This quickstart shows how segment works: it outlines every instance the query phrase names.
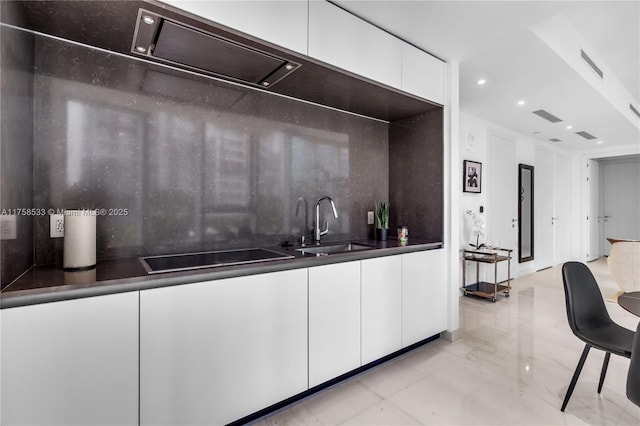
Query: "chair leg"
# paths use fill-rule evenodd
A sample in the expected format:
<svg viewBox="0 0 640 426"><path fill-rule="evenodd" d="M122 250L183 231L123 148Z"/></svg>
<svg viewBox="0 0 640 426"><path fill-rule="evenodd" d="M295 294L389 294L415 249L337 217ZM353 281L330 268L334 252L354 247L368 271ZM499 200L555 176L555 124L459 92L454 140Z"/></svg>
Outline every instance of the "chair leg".
<svg viewBox="0 0 640 426"><path fill-rule="evenodd" d="M606 352L601 372L600 379L598 387L598 394L600 394L602 389L605 378L608 365L611 353L607 352Z"/></svg>
<svg viewBox="0 0 640 426"><path fill-rule="evenodd" d="M571 396L576 384L591 346L586 344L579 361L571 381L563 402L561 409L563 413Z"/></svg>

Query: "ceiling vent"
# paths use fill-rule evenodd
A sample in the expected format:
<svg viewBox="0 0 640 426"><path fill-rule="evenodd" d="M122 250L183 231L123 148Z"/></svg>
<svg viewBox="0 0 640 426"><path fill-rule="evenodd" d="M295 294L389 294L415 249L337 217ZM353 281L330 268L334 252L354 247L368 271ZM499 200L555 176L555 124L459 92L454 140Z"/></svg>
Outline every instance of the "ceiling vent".
<svg viewBox="0 0 640 426"><path fill-rule="evenodd" d="M581 48L581 56L582 58L586 63L602 80L603 78L603 72L588 55Z"/></svg>
<svg viewBox="0 0 640 426"><path fill-rule="evenodd" d="M629 106L631 110L636 116L640 117L640 111L633 106L633 104L630 104Z"/></svg>
<svg viewBox="0 0 640 426"><path fill-rule="evenodd" d="M538 116L547 120L553 123L561 122L562 120L544 110L536 110L538 111L533 111L534 114L539 115Z"/></svg>
<svg viewBox="0 0 640 426"><path fill-rule="evenodd" d="M591 140L596 139L596 137L592 135L587 132L583 131L578 131L580 132L576 132L576 134L581 136L586 139Z"/></svg>
<svg viewBox="0 0 640 426"><path fill-rule="evenodd" d="M554 142L560 142L561 140L562 139L554 138L550 138L549 141Z"/></svg>

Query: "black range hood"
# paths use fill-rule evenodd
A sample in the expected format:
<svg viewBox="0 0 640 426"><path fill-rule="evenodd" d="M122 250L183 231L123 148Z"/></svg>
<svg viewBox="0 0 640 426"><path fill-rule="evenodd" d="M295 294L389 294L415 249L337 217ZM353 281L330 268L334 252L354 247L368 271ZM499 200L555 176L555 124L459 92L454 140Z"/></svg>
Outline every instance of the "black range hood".
<svg viewBox="0 0 640 426"><path fill-rule="evenodd" d="M259 50L190 26L144 9L139 9L131 50L132 54L139 55L162 62L172 64L243 83L263 87L271 87L301 66L297 63Z"/></svg>

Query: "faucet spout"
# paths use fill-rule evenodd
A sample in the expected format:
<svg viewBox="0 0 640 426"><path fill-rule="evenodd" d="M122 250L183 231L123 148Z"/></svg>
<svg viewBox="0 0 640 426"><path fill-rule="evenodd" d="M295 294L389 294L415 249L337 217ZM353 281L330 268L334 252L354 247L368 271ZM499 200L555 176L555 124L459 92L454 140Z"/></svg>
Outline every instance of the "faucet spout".
<svg viewBox="0 0 640 426"><path fill-rule="evenodd" d="M334 218L338 219L338 215L336 207L334 202L330 196L324 196L317 201L316 206L315 213L316 213L314 229L314 237L316 244L320 244L321 238L324 235L328 234L329 231L328 226L328 222L325 221L324 230L320 226L320 206L323 200L327 200L330 203L334 217Z"/></svg>

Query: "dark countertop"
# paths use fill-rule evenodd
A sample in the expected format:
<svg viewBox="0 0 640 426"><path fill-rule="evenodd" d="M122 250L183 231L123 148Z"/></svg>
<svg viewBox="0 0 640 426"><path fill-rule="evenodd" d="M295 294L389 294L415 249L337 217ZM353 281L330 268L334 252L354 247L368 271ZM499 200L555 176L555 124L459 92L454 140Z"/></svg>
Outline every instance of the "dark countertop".
<svg viewBox="0 0 640 426"><path fill-rule="evenodd" d="M434 242L410 240L407 245L400 246L394 238L385 242L370 240L352 241L376 247L375 249L319 256L299 253L296 248L266 247L268 249L296 256L292 259L288 259L231 266L222 266L195 270L154 274L147 274L139 259L132 258L104 261L98 263L95 269L79 272L66 272L55 266L34 266L0 292L0 309L111 294L228 278L324 265L433 249L443 247L443 242ZM327 246L338 242L327 242Z"/></svg>

